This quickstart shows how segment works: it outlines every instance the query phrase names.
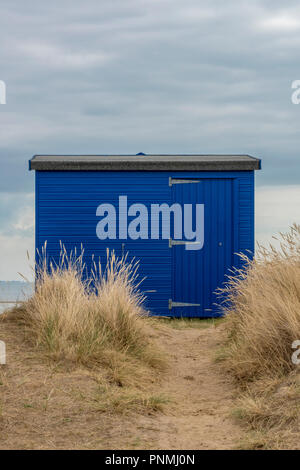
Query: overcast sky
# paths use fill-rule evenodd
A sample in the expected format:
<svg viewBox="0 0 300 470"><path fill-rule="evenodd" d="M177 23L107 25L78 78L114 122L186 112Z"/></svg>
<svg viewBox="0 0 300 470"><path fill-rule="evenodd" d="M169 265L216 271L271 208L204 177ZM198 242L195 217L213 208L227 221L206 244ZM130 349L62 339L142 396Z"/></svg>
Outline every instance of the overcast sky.
<svg viewBox="0 0 300 470"><path fill-rule="evenodd" d="M2 0L0 8L0 77L7 85L7 104L0 107L0 279L18 279L17 271L26 272L26 248L33 252L33 208L34 174L28 172L28 159L36 153L171 153L246 153L263 158L263 171L257 173L257 238L266 242L274 232L285 229L293 221L299 221L300 191L300 105L291 104L292 82L300 78L299 60L300 50L300 5L298 1L256 0L249 1L163 0L70 0L45 2L29 0Z"/></svg>

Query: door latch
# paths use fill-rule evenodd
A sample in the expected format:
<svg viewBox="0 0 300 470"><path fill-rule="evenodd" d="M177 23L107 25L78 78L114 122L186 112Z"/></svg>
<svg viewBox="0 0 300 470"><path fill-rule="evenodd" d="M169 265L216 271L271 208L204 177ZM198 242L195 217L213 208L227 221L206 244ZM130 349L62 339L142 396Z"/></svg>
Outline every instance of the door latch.
<svg viewBox="0 0 300 470"><path fill-rule="evenodd" d="M172 301L172 299L169 299L168 305L169 309L170 310L175 307L188 307L197 306L201 306L201 304L194 303L178 302Z"/></svg>

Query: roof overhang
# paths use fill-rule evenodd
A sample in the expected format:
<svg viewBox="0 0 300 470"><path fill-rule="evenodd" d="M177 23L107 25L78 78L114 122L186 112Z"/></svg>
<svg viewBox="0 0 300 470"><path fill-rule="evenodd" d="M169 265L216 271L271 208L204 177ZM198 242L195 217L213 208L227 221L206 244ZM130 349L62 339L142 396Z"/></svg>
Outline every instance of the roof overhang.
<svg viewBox="0 0 300 470"><path fill-rule="evenodd" d="M138 155L35 155L29 162L29 169L41 171L142 171L251 171L261 169L261 160L248 155L148 155L140 154Z"/></svg>

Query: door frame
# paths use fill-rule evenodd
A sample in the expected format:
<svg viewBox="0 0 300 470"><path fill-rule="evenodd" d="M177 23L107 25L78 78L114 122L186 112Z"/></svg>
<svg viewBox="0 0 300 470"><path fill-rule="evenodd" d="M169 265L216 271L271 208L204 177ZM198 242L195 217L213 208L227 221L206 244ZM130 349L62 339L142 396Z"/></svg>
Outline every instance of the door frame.
<svg viewBox="0 0 300 470"><path fill-rule="evenodd" d="M169 176L169 184L171 192L172 190L172 184L170 184L171 179L181 180L215 180L222 179L231 180L232 186L232 219L231 223L232 227L232 251L231 256L232 266L239 267L240 265L240 258L238 254L239 250L239 176L226 176L220 172L220 175L200 175L190 174L184 175L182 174L178 175L174 174ZM174 256L171 256L171 267L172 271L171 276L171 299L175 301L175 278L176 274ZM173 309L170 309L170 316L179 317ZM216 317L212 308L211 315L208 314L207 317ZM172 195L171 198L172 204L177 201L173 200ZM199 306L203 314L203 307Z"/></svg>

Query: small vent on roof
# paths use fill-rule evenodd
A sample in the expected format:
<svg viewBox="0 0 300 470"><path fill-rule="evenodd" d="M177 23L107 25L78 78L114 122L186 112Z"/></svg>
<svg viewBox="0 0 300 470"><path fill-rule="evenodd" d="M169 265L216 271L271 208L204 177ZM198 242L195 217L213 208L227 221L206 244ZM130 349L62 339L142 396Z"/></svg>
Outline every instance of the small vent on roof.
<svg viewBox="0 0 300 470"><path fill-rule="evenodd" d="M145 153L141 152L140 152L135 155L140 156L147 155Z"/></svg>

